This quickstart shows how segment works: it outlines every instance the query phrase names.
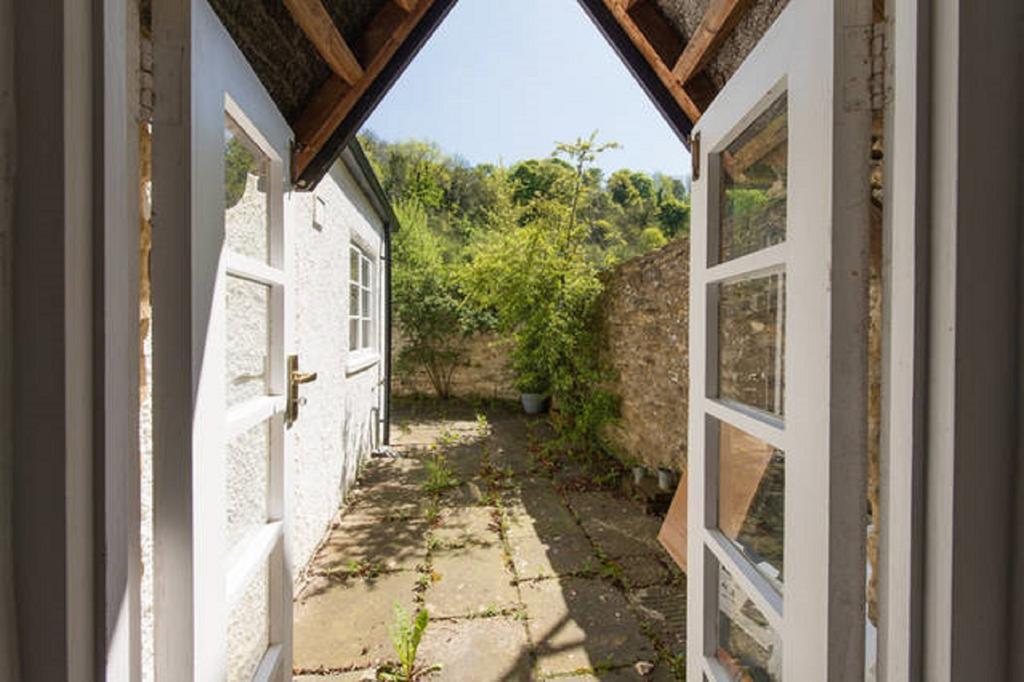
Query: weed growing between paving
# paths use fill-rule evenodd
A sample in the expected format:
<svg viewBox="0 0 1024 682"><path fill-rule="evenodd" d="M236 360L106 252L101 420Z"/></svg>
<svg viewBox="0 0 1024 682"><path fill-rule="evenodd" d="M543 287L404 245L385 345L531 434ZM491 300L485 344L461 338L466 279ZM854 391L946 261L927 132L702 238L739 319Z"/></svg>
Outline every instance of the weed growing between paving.
<svg viewBox="0 0 1024 682"><path fill-rule="evenodd" d="M421 609L411 617L397 602L394 608L394 623L389 629L390 638L399 661L397 666L383 666L377 671L378 679L388 682L410 682L428 675L441 669L440 665L417 666L416 661L417 652L424 633L429 623L429 612L425 609Z"/></svg>

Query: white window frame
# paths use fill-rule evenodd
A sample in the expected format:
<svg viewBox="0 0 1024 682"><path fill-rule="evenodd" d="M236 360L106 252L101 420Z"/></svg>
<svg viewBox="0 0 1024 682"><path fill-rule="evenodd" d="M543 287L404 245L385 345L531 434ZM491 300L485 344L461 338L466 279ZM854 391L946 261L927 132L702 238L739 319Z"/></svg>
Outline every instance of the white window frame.
<svg viewBox="0 0 1024 682"><path fill-rule="evenodd" d="M350 358L350 372L354 363L365 366L363 361L375 360L377 335L376 323L379 316L375 314L377 295L375 273L376 265L366 249L353 240L350 244L350 252L349 293L352 286L359 287L358 310L348 310L349 330L349 352L359 357ZM357 339L353 345L351 326L352 321L356 322ZM352 256L356 257L358 267L352 272ZM368 338L364 338L366 323L368 323L369 331ZM363 272L368 269L366 282L363 279ZM368 310L363 309L367 298L368 293Z"/></svg>

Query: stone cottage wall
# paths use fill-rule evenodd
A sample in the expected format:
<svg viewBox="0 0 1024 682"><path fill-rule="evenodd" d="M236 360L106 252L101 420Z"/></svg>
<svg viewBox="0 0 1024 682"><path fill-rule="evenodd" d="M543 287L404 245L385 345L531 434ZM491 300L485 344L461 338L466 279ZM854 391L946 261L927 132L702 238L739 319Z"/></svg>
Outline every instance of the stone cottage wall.
<svg viewBox="0 0 1024 682"><path fill-rule="evenodd" d="M679 471L685 466L687 444L688 366L689 240L678 238L659 250L625 262L607 275L602 308L604 357L618 376L609 387L621 398L621 421L607 430L609 443L617 453L651 467L665 467Z"/></svg>

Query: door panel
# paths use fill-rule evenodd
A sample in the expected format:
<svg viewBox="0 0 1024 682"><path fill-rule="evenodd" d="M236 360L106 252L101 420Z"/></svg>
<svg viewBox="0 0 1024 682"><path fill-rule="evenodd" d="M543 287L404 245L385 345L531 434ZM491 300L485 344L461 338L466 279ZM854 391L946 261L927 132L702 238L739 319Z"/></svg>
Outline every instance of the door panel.
<svg viewBox="0 0 1024 682"><path fill-rule="evenodd" d="M865 555L863 525L866 454L866 340L870 114L866 98L870 4L858 0L792 0L697 124L702 172L693 184L693 226L691 238L690 423L688 474L688 674L691 679L863 680Z"/></svg>
<svg viewBox="0 0 1024 682"><path fill-rule="evenodd" d="M153 4L157 94L153 125L154 467L154 593L155 673L159 681L283 680L290 676L292 577L285 550L287 521L284 423L286 355L288 344L289 261L283 214L292 131L205 0L160 1Z"/></svg>

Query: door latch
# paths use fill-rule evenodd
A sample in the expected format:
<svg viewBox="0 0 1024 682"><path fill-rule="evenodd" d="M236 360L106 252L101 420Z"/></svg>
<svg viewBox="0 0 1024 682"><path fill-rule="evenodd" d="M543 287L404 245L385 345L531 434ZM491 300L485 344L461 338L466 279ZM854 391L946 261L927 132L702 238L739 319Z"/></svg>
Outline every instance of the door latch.
<svg viewBox="0 0 1024 682"><path fill-rule="evenodd" d="M316 372L299 372L299 356L294 354L288 356L287 368L288 382L288 393L285 423L290 426L298 419L299 407L306 403L306 399L299 396L299 385L317 381L318 376Z"/></svg>

